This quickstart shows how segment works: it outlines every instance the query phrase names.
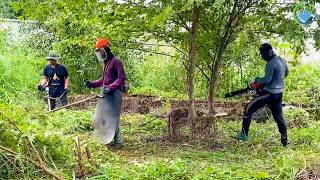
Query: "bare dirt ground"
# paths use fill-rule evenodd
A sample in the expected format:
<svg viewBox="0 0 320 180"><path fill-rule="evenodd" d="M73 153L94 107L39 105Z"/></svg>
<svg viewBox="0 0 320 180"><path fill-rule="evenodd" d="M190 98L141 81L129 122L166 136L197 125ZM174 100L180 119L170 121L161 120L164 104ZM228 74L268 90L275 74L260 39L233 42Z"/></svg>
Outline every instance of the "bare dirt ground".
<svg viewBox="0 0 320 180"><path fill-rule="evenodd" d="M183 107L187 107L188 102L185 100L166 99L162 99L157 97L149 96L124 96L122 102L122 113L132 113L147 114L149 113L155 116L165 118L170 110L171 109L179 108ZM219 101L214 104L217 113L221 113L223 112L232 115L241 116L246 102L221 102ZM100 98L95 98L90 100L76 105L70 108L77 110L83 110L93 108L95 107L99 99ZM195 104L198 111L206 112L207 108L207 100L196 100ZM90 97L86 95L74 95L69 97L69 103L75 102Z"/></svg>

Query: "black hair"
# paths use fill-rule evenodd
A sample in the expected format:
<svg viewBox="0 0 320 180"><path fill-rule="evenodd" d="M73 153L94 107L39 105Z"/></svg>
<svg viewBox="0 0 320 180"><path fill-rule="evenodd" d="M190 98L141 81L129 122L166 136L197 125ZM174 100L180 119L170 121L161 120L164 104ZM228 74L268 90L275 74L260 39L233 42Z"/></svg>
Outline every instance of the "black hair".
<svg viewBox="0 0 320 180"><path fill-rule="evenodd" d="M260 53L262 58L267 61L271 60L274 56L276 56L273 50L271 45L267 43L265 43L261 45L260 48Z"/></svg>
<svg viewBox="0 0 320 180"><path fill-rule="evenodd" d="M106 62L110 60L114 57L113 53L111 51L109 46L104 46L103 49L104 47L106 54L107 52L107 59L105 60Z"/></svg>
<svg viewBox="0 0 320 180"><path fill-rule="evenodd" d="M268 43L263 43L260 47L260 49L258 50L265 52L267 52L272 49L272 46Z"/></svg>

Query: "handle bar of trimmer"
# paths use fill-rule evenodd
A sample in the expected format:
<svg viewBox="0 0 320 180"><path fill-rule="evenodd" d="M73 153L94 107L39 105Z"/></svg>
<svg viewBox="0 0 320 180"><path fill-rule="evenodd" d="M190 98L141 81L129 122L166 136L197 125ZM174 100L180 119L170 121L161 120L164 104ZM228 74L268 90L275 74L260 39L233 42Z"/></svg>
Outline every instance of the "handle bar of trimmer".
<svg viewBox="0 0 320 180"><path fill-rule="evenodd" d="M103 95L94 94L94 96L89 97L85 99L75 102L74 102L70 104L68 104L64 106L51 110L48 112L52 112L60 110L74 105L85 102L98 97L99 98L103 98Z"/></svg>

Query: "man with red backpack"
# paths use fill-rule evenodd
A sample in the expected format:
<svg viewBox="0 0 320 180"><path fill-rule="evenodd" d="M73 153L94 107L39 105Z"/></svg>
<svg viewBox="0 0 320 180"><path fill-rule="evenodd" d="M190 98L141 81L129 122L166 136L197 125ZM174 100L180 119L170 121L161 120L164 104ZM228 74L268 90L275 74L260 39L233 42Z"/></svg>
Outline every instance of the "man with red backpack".
<svg viewBox="0 0 320 180"><path fill-rule="evenodd" d="M105 144L109 144L113 138L114 142L110 144L111 147L118 148L122 147L121 135L120 126L120 114L122 99L122 90L125 84L125 75L123 66L120 60L111 53L109 40L102 38L96 41L96 55L99 61L104 63L104 68L102 77L100 79L93 81L87 81L85 85L89 88L95 88L100 87L102 97L99 101L97 105L96 111L93 118L93 127L96 131L96 134L100 141Z"/></svg>

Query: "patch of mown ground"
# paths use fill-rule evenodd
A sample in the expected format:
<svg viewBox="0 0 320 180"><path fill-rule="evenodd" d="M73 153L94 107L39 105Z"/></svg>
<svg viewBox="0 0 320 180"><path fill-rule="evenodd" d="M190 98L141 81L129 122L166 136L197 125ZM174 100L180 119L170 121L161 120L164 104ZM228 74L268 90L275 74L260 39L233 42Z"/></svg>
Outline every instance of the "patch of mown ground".
<svg viewBox="0 0 320 180"><path fill-rule="evenodd" d="M239 142L231 138L240 128L241 122L239 118L233 117L218 120L217 136L202 139L198 138L192 139L186 135L181 143L170 143L167 138L167 123L165 118L158 118L150 114L123 114L121 122L124 146L121 150L113 150L104 145L97 144L91 137L92 132L91 123L94 108L79 111L75 110L63 110L52 113L47 113L44 106L33 104L26 109L17 107L0 110L2 117L16 120L26 136L30 137L52 171L66 179L71 179L75 177L79 179L296 179L314 179L319 178L320 156L320 121L313 119L307 120L300 118L299 114L286 114L288 122L304 122L291 125L289 131L290 144L288 148L280 147L279 136L276 125L271 118L265 123L252 123L250 134L250 140L246 142ZM0 177L29 179L49 177L38 168L18 158L16 167L6 164L0 167L5 168L1 170ZM4 145L16 150L21 154L25 153L21 139L17 141L18 147L11 141L3 141ZM80 173L77 157L77 150L74 140L78 136L80 140L80 148L82 171ZM19 134L1 134L1 137L14 137ZM188 136L188 127L182 130ZM4 152L0 151L2 155L8 155Z"/></svg>
<svg viewBox="0 0 320 180"><path fill-rule="evenodd" d="M250 140L247 142L239 142L231 138L240 128L241 121L237 120L230 121L221 119L218 123L218 134L215 138L201 139L191 139L187 137L180 143L172 143L167 140L167 128L166 119L156 118L150 115L131 114L122 116L122 130L125 147L116 151L108 149L107 147L90 142L88 146L98 165L93 174L88 173L88 178L97 179L104 178L119 179L296 179L314 179L319 178L320 174L319 168L320 162L320 133L318 129L320 122L314 120L310 121L307 127L291 127L289 130L290 144L288 148L281 147L276 125L271 119L265 123L252 123ZM87 119L87 123L90 123L90 119Z"/></svg>

